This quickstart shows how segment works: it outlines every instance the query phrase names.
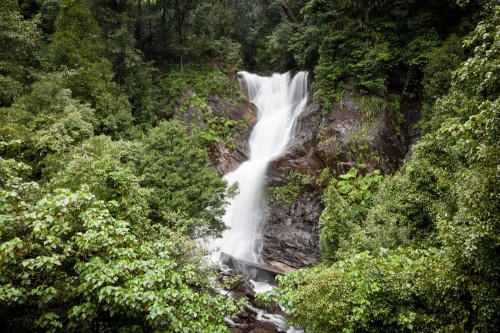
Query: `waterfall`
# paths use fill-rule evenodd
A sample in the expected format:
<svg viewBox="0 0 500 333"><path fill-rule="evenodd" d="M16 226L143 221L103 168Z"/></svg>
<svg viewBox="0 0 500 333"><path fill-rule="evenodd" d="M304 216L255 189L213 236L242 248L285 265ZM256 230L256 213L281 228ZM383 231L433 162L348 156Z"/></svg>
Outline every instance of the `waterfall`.
<svg viewBox="0 0 500 333"><path fill-rule="evenodd" d="M307 101L307 72L299 72L292 78L290 73L282 74L275 74L271 77L263 77L245 72L239 72L238 77L243 80L247 88L249 101L257 107L258 111L257 122L254 127L249 140L249 159L243 163L233 172L228 174L224 177L230 185L237 182L239 192L227 206L224 221L229 228L223 235L222 242L222 251L238 258L254 262L260 262L261 232L263 220L263 212L266 203L263 197L263 188L267 167L270 161L285 151L293 134L293 130L296 119L305 108Z"/></svg>

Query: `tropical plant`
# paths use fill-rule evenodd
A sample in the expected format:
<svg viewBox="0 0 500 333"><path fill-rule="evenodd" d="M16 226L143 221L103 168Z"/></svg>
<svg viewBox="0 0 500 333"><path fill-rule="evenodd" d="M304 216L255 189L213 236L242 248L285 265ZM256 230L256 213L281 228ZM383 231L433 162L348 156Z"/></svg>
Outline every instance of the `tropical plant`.
<svg viewBox="0 0 500 333"><path fill-rule="evenodd" d="M468 331L468 304L461 297L462 280L451 278L453 266L448 259L445 252L431 248L426 250L417 250L405 249L389 250L381 249L373 255L365 252L359 253L345 260L339 261L328 267L318 267L287 274L278 278L281 287L264 296L264 301L277 297L278 304L291 312L297 323L304 325L309 332L420 332L429 331L460 332Z"/></svg>
<svg viewBox="0 0 500 333"><path fill-rule="evenodd" d="M188 238L160 225L152 225L144 221L128 221L115 218L111 212L118 203L100 201L84 187L77 191L57 189L39 199L34 199L39 188L35 183L25 182L20 176L20 172L29 168L24 164L0 158L1 185L0 194L0 290L2 329L9 331L26 331L41 330L49 332L94 332L100 330L210 332L227 332L223 314L237 311L233 301L219 296L213 297L208 293L207 272L196 259L194 245Z"/></svg>
<svg viewBox="0 0 500 333"><path fill-rule="evenodd" d="M200 235L212 234L219 235L225 228L225 224L221 219L223 215L227 183L218 176L216 172L207 168L208 157L206 151L198 146L195 138L187 135L187 128L174 121L167 122L163 121L143 139L143 145L138 154L138 171L142 178L141 184L151 190L148 200L151 210L151 217L155 222L173 223L176 228L185 228L185 232ZM177 225L178 220L168 218L172 212L190 219L191 223L185 226Z"/></svg>
<svg viewBox="0 0 500 333"><path fill-rule="evenodd" d="M351 168L346 174L338 176L338 179L333 178L330 182L323 196L323 200L325 208L321 215L319 223L321 230L320 238L323 258L330 262L345 257L349 254L355 253L356 248L352 243L352 237L356 235L356 231L363 228L363 222L369 210L372 206L374 196L383 178L379 170L361 176L356 168Z"/></svg>

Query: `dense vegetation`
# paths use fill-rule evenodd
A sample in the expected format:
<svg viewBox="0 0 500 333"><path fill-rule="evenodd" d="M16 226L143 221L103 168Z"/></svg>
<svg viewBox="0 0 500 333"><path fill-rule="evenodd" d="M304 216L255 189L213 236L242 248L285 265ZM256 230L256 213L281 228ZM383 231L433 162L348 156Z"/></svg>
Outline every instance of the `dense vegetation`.
<svg viewBox="0 0 500 333"><path fill-rule="evenodd" d="M266 73L273 70L308 69L314 74L313 94L327 112L348 86L368 100L410 98L422 101L421 138L412 149L412 156L395 175L382 177L378 171L366 175L355 169L343 175L326 174L319 181L291 173L289 187L271 190L277 200L289 203L305 185L329 182L324 195L325 209L320 220L324 265L281 277L282 289L275 292L279 302L295 315L295 320L312 332L472 332L497 332L500 324L500 270L499 180L500 6L497 0L364 0L212 1L190 0L2 0L0 8L0 330L8 332L101 332L225 332L224 316L237 310L233 301L211 295L210 274L192 240L198 236L219 235L225 229L221 219L230 190L214 171L206 167L214 146L222 142L231 149L231 136L240 124L212 112L207 100L214 94L238 104L235 71L245 68ZM192 110L202 125L180 123L178 115Z"/></svg>
<svg viewBox="0 0 500 333"><path fill-rule="evenodd" d="M209 278L213 273L203 262L193 242L194 237L220 234L225 227L221 220L228 190L219 175L206 167L213 138L201 139L190 132L206 136L209 129L188 127L172 119L175 108L179 109L185 90L195 89L202 104L210 95L235 93L232 77L227 75L240 61L239 49L230 39L211 29L219 29L217 16L222 13L202 2L186 1L167 2L63 1L25 1L7 0L0 3L0 189L0 330L11 332L49 331L212 332L226 331L224 316L237 310L233 301L212 294ZM213 17L203 16L204 23L196 41L187 39L200 27L195 23L208 8ZM221 122L212 114L207 121Z"/></svg>
<svg viewBox="0 0 500 333"><path fill-rule="evenodd" d="M500 302L500 226L499 195L500 121L499 115L500 87L499 47L500 35L500 5L493 1L486 3L479 22L473 31L462 38L452 33L442 42L433 41L421 63L421 95L425 102L425 113L421 123L422 137L412 149L412 156L394 176L385 178L377 192L373 195L375 180L361 187L366 180L353 171L332 181L324 195L325 209L320 220L322 242L325 265L285 276L281 280L283 288L275 293L281 303L295 314L297 320L313 332L497 332L499 326ZM362 84L364 77L353 71L355 84ZM370 200L364 200L362 195L370 193Z"/></svg>

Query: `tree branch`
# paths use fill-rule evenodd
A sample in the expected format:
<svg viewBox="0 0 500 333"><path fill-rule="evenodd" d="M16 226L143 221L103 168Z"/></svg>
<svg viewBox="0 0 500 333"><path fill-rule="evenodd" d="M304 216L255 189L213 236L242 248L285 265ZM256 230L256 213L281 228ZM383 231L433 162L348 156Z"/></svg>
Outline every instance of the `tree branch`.
<svg viewBox="0 0 500 333"><path fill-rule="evenodd" d="M280 0L280 5L283 10L291 23L298 24L299 22L295 15L293 13L286 1L287 0L282 0L281 2Z"/></svg>

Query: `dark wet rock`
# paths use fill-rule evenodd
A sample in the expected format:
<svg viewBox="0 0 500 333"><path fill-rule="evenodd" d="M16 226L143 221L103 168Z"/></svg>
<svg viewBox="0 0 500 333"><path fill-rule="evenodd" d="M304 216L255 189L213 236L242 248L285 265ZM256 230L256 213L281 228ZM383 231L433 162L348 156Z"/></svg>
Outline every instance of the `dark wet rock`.
<svg viewBox="0 0 500 333"><path fill-rule="evenodd" d="M226 324L231 332L239 332L243 333L258 332L285 332L288 327L286 321L289 317L277 304L275 301L264 303L257 298L252 285L247 276L236 270L226 270L218 275L218 279L223 289L232 290L224 294L237 300L242 298L246 298L248 303L237 313L230 318L226 318Z"/></svg>
<svg viewBox="0 0 500 333"><path fill-rule="evenodd" d="M232 333L244 333L244 330L240 329L241 328L230 327L229 330Z"/></svg>
<svg viewBox="0 0 500 333"><path fill-rule="evenodd" d="M212 154L211 163L211 167L215 168L220 175L224 175L234 170L243 162L248 159L248 142L251 131L257 120L257 111L255 106L249 102L238 99L221 99L216 96L209 98L209 103L215 115L222 117L226 117L238 122L244 123L246 125L240 126L233 131L232 141L232 145L228 146L225 142L216 143L216 153Z"/></svg>
<svg viewBox="0 0 500 333"><path fill-rule="evenodd" d="M234 257L232 255L222 252L219 258L220 263L230 268L234 272L243 272L243 274L254 281L265 282L270 284L274 284L276 275L285 273L293 269L281 263L275 262L263 263L265 262L254 262L248 261Z"/></svg>
<svg viewBox="0 0 500 333"><path fill-rule="evenodd" d="M319 262L321 258L319 247L319 235L317 223L323 207L319 196L312 192L301 194L297 200L290 204L278 204L271 201L268 209L266 213L266 223L263 230L263 244L262 255L264 260L268 262L278 262L286 265L289 267L307 267Z"/></svg>
<svg viewBox="0 0 500 333"><path fill-rule="evenodd" d="M226 279L228 280L227 287L226 287L228 291L234 291L243 292L247 293L252 287L251 283L245 275L236 275L238 276L233 276L232 279Z"/></svg>
<svg viewBox="0 0 500 333"><path fill-rule="evenodd" d="M217 278L218 282L223 290L225 290L225 294L231 297L236 300L247 297L253 293L253 286L248 277L243 272L232 270L228 272L220 272Z"/></svg>
<svg viewBox="0 0 500 333"><path fill-rule="evenodd" d="M249 333L273 333L278 332L280 331L276 331L274 327L269 323L265 322L263 323L259 323L260 327L258 327L250 331Z"/></svg>
<svg viewBox="0 0 500 333"><path fill-rule="evenodd" d="M281 272L281 274L288 273L286 272L291 272L296 270L296 268L292 267L281 262L269 260L266 262L268 266L277 271Z"/></svg>
<svg viewBox="0 0 500 333"><path fill-rule="evenodd" d="M402 117L391 110L385 101L377 114L367 115L360 105L358 96L348 89L344 93L341 101L334 103L331 111L326 114L317 103L309 103L306 109L296 123L296 135L286 152L270 163L267 174L266 187L284 186L288 182L286 175L295 172L316 177L327 167L340 175L355 167L364 172L371 172L379 168L384 174L391 174L398 169L410 143L406 114ZM296 200L291 204L278 202L268 197L268 208L265 215L266 221L263 227L263 240L262 257L268 263L281 263L293 268L305 267L321 262L319 239L318 221L323 208L321 197L325 186L305 186ZM412 117L418 117L419 104L415 102L402 104L402 110Z"/></svg>
<svg viewBox="0 0 500 333"><path fill-rule="evenodd" d="M260 332L270 332L275 333L286 332L289 327L284 321L285 317L281 316L281 322L278 323L275 314L270 314L252 306L247 306L231 318L226 320L226 324L229 328L231 332L241 332L245 333Z"/></svg>
<svg viewBox="0 0 500 333"><path fill-rule="evenodd" d="M286 316L286 315L275 301L271 301L268 303L266 303L257 298L250 298L251 304L257 308L264 310L269 313L276 313L281 315Z"/></svg>

